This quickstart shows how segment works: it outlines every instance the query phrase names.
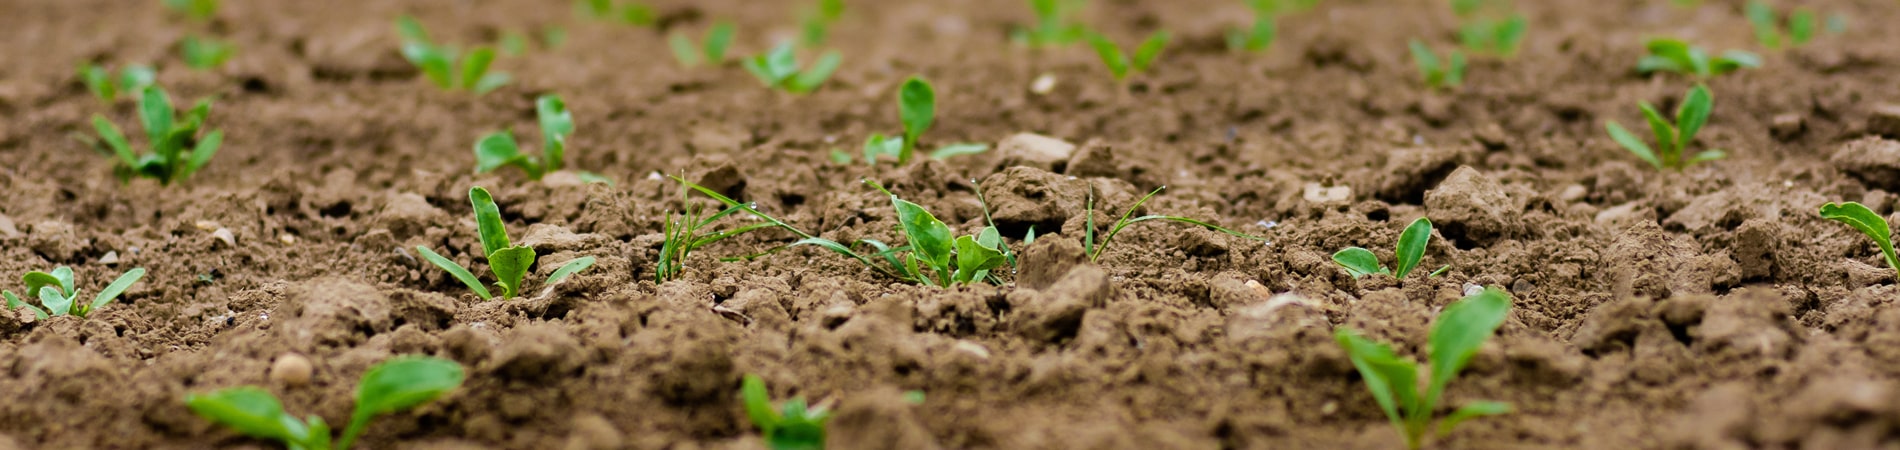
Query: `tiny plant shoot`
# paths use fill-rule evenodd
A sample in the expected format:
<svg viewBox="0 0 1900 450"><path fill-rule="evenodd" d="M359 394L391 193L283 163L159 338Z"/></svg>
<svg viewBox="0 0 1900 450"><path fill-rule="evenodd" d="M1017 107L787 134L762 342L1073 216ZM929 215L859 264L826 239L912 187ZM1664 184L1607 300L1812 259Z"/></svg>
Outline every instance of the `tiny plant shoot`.
<svg viewBox="0 0 1900 450"><path fill-rule="evenodd" d="M841 54L835 50L825 51L811 67L802 69L796 57L796 46L789 41L775 47L767 53L751 57L742 61L742 66L761 81L767 87L795 94L802 94L814 91L821 86L838 68L842 60Z"/></svg>
<svg viewBox="0 0 1900 450"><path fill-rule="evenodd" d="M650 26L656 22L656 17L651 7L639 2L629 2L622 4L617 4L611 0L577 0L575 4L576 11L585 17L598 20L609 21L615 21L634 26Z"/></svg>
<svg viewBox="0 0 1900 450"><path fill-rule="evenodd" d="M815 5L809 6L802 10L800 22L801 34L800 41L802 45L808 48L816 48L825 44L829 37L831 25L842 17L845 6L842 0L818 0Z"/></svg>
<svg viewBox="0 0 1900 450"><path fill-rule="evenodd" d="M427 80L444 90L464 90L480 95L501 87L511 81L511 76L505 73L488 71L497 53L493 48L484 46L474 48L464 53L454 47L433 43L422 25L411 16L401 16L395 24L402 41L401 52L406 59L421 70Z"/></svg>
<svg viewBox="0 0 1900 450"><path fill-rule="evenodd" d="M252 386L233 387L202 394L187 394L185 401L187 407L197 415L251 437L280 441L292 450L342 450L350 448L366 429L370 421L382 415L414 408L438 398L460 386L466 377L459 363L445 359L421 356L401 356L373 365L358 383L355 410L341 437L333 443L331 430L320 416L313 415L301 420L285 412L282 403L266 389Z"/></svg>
<svg viewBox="0 0 1900 450"><path fill-rule="evenodd" d="M696 45L690 38L679 32L669 35L668 43L676 59L685 67L694 67L702 64L721 65L725 63L727 50L734 37L736 30L735 26L727 21L713 24L708 30L702 44Z"/></svg>
<svg viewBox="0 0 1900 450"><path fill-rule="evenodd" d="M1880 249L1887 264L1900 276L1900 255L1897 255L1891 237L1891 228L1886 220L1865 206L1856 202L1848 202L1840 204L1830 202L1820 207L1820 214L1823 218L1844 223L1860 231L1872 239Z"/></svg>
<svg viewBox="0 0 1900 450"><path fill-rule="evenodd" d="M1116 82L1125 85L1127 78L1134 74L1146 72L1158 58L1171 39L1170 34L1164 30L1153 33L1136 47L1132 55L1125 52L1110 39L1098 33L1091 33L1087 36L1089 42Z"/></svg>
<svg viewBox="0 0 1900 450"><path fill-rule="evenodd" d="M1428 343L1427 389L1421 396L1417 389L1420 368L1416 362L1400 356L1387 345L1372 341L1345 327L1337 328L1336 338L1381 408L1404 437L1409 449L1420 449L1436 407L1448 385L1506 319L1511 302L1508 294L1494 287L1489 287L1477 294L1468 296L1445 307L1431 328ZM1448 434L1459 423L1472 418L1509 413L1511 408L1508 403L1480 401L1465 404L1440 421L1437 432L1441 436Z"/></svg>
<svg viewBox="0 0 1900 450"><path fill-rule="evenodd" d="M1019 28L1011 31L1011 41L1033 48L1040 48L1060 46L1072 43L1083 37L1085 33L1084 28L1074 22L1072 16L1086 5L1086 0L1028 0L1035 17L1034 25L1024 28Z"/></svg>
<svg viewBox="0 0 1900 450"><path fill-rule="evenodd" d="M196 21L207 21L215 16L219 6L218 0L162 0L161 4L167 9Z"/></svg>
<svg viewBox="0 0 1900 450"><path fill-rule="evenodd" d="M1698 84L1689 91L1676 113L1676 118L1673 124L1667 121L1653 106L1646 102L1640 102L1639 105L1657 141L1656 148L1652 148L1635 135L1613 120L1605 122L1605 126L1612 139L1630 152L1659 170L1668 169L1678 171L1698 163L1725 158L1726 153L1718 149L1702 151L1686 158L1687 150L1695 136L1707 122L1712 109L1712 96L1706 86Z"/></svg>
<svg viewBox="0 0 1900 450"><path fill-rule="evenodd" d="M1659 71L1680 73L1699 79L1706 79L1738 70L1742 68L1757 68L1762 64L1759 55L1740 50L1732 50L1725 52L1719 57L1712 58L1701 48L1692 46L1684 41L1673 39L1653 39L1646 43L1647 54L1637 63L1637 72L1647 74Z"/></svg>
<svg viewBox="0 0 1900 450"><path fill-rule="evenodd" d="M49 273L36 271L28 273L21 278L26 287L26 298L36 298L40 300L40 306L29 305L11 291L0 291L0 295L4 295L7 309L11 311L23 307L28 308L40 319L68 315L83 318L114 300L144 276L146 269L135 268L123 274L96 295L90 303L77 303L79 293L75 287L73 270L69 267L61 266Z"/></svg>
<svg viewBox="0 0 1900 450"><path fill-rule="evenodd" d="M474 151L477 161L477 173L486 173L502 167L518 167L532 179L540 181L545 175L564 169L567 137L575 131L572 116L562 100L557 96L550 94L537 97L536 108L542 139L542 153L539 157L521 152L516 141L509 131L499 131L485 135L475 144ZM579 177L590 182L607 180L599 175L580 171Z"/></svg>
<svg viewBox="0 0 1900 450"><path fill-rule="evenodd" d="M901 85L897 97L901 121L904 129L902 136L887 136L874 133L867 140L864 146L864 162L874 165L882 158L894 158L899 165L908 164L915 152L919 138L934 124L936 100L934 89L929 82L920 77L913 76ZM979 153L989 150L987 144L957 143L942 147L930 153L930 158L940 160L959 155ZM845 162L849 162L849 155L844 155Z"/></svg>
<svg viewBox="0 0 1900 450"><path fill-rule="evenodd" d="M1226 36L1226 41L1229 49L1235 51L1255 52L1267 49L1277 37L1277 18L1280 13L1279 8L1280 0L1243 0L1253 14L1253 22L1251 26L1230 30Z"/></svg>
<svg viewBox="0 0 1900 450"><path fill-rule="evenodd" d="M95 150L117 156L115 174L123 184L135 177L153 178L165 186L187 179L208 163L218 150L223 136L221 131L213 131L200 138L199 133L209 113L212 103L210 99L202 99L180 119L167 94L156 85L143 88L138 110L141 122L147 133L149 152L137 153L119 128L102 115L95 114L92 121L104 147L95 145Z"/></svg>
<svg viewBox="0 0 1900 450"><path fill-rule="evenodd" d="M1462 83L1466 67L1466 60L1463 53L1455 49L1449 51L1443 60L1422 42L1415 39L1408 42L1410 53L1424 83L1429 87L1435 89L1450 89L1459 87Z"/></svg>
<svg viewBox="0 0 1900 450"><path fill-rule="evenodd" d="M104 102L111 103L118 99L121 94L139 95L145 87L154 85L156 74L151 68L141 65L129 65L123 68L118 76L114 77L110 71L96 64L89 63L79 67L78 74L81 81L95 97Z"/></svg>
<svg viewBox="0 0 1900 450"><path fill-rule="evenodd" d="M1396 245L1395 254L1397 264L1396 271L1383 266L1371 251L1361 247L1350 247L1335 253L1331 258L1341 266L1355 279L1374 274L1387 274L1403 280L1419 265L1427 248L1432 232L1432 225L1429 219L1422 217L1415 220L1402 232ZM1449 269L1449 264L1431 273L1428 277L1438 275Z"/></svg>
<svg viewBox="0 0 1900 450"><path fill-rule="evenodd" d="M1265 238L1254 236L1224 228L1205 221L1179 216L1157 215L1146 215L1137 217L1132 215L1144 204L1167 187L1160 187L1141 198L1128 208L1105 234L1097 241L1093 207L1094 201L1092 183L1085 204L1085 221L1084 248L1091 262L1098 260L1114 237L1123 229L1130 225L1153 220L1170 221L1200 226L1226 234L1256 241L1266 241Z"/></svg>
<svg viewBox="0 0 1900 450"><path fill-rule="evenodd" d="M1813 38L1819 21L1813 10L1806 8L1797 8L1790 12L1787 18L1785 32L1775 10L1764 0L1750 0L1745 7L1745 14L1754 29L1755 35L1759 44L1771 50L1780 49L1785 45L1791 47L1804 45Z"/></svg>
<svg viewBox="0 0 1900 450"><path fill-rule="evenodd" d="M536 253L532 247L511 245L497 206L489 192L478 186L471 189L469 195L478 227L480 240L492 273L496 276L495 285L501 289L499 297L492 295L472 273L458 264L424 246L415 247L426 260L448 272L484 300L513 298L520 293L524 276L535 263ZM590 256L570 260L551 274L544 284L552 286L594 264L595 258Z"/></svg>
<svg viewBox="0 0 1900 450"><path fill-rule="evenodd" d="M741 399L748 418L760 429L768 448L775 450L820 450L824 448L826 437L826 425L831 413L823 406L809 407L803 397L795 397L774 408L764 381L757 375L747 373L742 382Z"/></svg>
<svg viewBox="0 0 1900 450"><path fill-rule="evenodd" d="M1473 19L1459 28L1459 36L1463 47L1475 53L1493 55L1505 58L1515 56L1528 27L1528 21L1525 16L1518 14L1502 20Z"/></svg>
<svg viewBox="0 0 1900 450"><path fill-rule="evenodd" d="M187 36L180 42L179 46L182 57L189 67L200 70L208 70L221 66L233 56L235 49L232 45L210 38L202 38L194 36Z"/></svg>
<svg viewBox="0 0 1900 450"><path fill-rule="evenodd" d="M684 272L684 264L691 253L701 247L735 236L763 229L786 226L774 220L756 223L724 231L706 233L701 231L719 220L735 213L751 209L752 205L732 204L710 215L705 215L699 205L692 203L687 195L689 188L704 189L679 177L672 177L681 183L680 199L685 210L677 215L669 211L663 224L663 243L660 256L656 264L655 283L661 283L676 279Z"/></svg>

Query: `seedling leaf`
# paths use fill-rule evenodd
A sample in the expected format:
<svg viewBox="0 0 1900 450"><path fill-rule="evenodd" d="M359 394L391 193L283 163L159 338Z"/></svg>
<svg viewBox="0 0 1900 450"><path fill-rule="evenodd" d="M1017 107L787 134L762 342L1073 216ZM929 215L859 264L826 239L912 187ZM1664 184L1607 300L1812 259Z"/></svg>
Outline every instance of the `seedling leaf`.
<svg viewBox="0 0 1900 450"><path fill-rule="evenodd" d="M497 285L503 289L501 298L512 298L520 294L522 285L521 281L534 262L536 255L532 248L524 246L515 246L498 250L488 255L488 260L491 270L497 277Z"/></svg>
<svg viewBox="0 0 1900 450"><path fill-rule="evenodd" d="M1511 405L1503 402L1487 401L1477 401L1462 406L1441 421L1438 430L1440 436L1448 435L1457 425L1467 420L1478 417L1508 414L1512 411Z"/></svg>
<svg viewBox="0 0 1900 450"><path fill-rule="evenodd" d="M1511 302L1509 295L1494 287L1487 287L1481 293L1461 299L1447 306L1433 324L1428 342L1431 377L1425 399L1426 405L1435 405L1451 379L1455 377L1503 322L1508 314Z"/></svg>
<svg viewBox="0 0 1900 450"><path fill-rule="evenodd" d="M433 400L460 386L465 378L464 368L454 361L431 357L404 356L387 360L372 367L364 376L357 388L356 408L336 448L347 449L364 430L370 420L378 416L413 408Z"/></svg>
<svg viewBox="0 0 1900 450"><path fill-rule="evenodd" d="M950 277L949 266L952 254L953 237L947 226L919 205L898 198L894 194L891 199L898 216L900 223L915 254L919 255L929 267L938 272L938 276L946 286Z"/></svg>
<svg viewBox="0 0 1900 450"><path fill-rule="evenodd" d="M471 203L478 226L479 235L485 255L491 255L503 249L510 247L510 241L506 233L505 226L501 219L498 207L494 201L492 196L484 187L472 187L469 193Z"/></svg>
<svg viewBox="0 0 1900 450"><path fill-rule="evenodd" d="M1390 273L1387 269L1381 266L1376 255L1369 250L1359 247L1349 247L1333 254L1332 259L1346 270L1351 277L1358 278L1373 274Z"/></svg>
<svg viewBox="0 0 1900 450"><path fill-rule="evenodd" d="M1130 63L1132 69L1137 72L1145 72L1150 69L1171 39L1171 35L1166 30L1160 30L1152 34L1141 43L1137 47Z"/></svg>
<svg viewBox="0 0 1900 450"><path fill-rule="evenodd" d="M989 150L989 146L985 144L965 143L958 143L945 146L931 152L928 157L937 160L943 160L958 156L977 154L985 152Z"/></svg>
<svg viewBox="0 0 1900 450"><path fill-rule="evenodd" d="M1658 159L1653 150L1639 138L1620 125L1613 121L1605 122L1606 129L1614 141L1641 159L1649 163L1659 170L1665 169L1662 161Z"/></svg>
<svg viewBox="0 0 1900 450"><path fill-rule="evenodd" d="M463 283L481 298L485 300L491 299L494 297L479 280L476 276L458 264L440 255L424 246L419 246L415 249L428 261L434 265L448 272L455 278Z"/></svg>
<svg viewBox="0 0 1900 450"><path fill-rule="evenodd" d="M99 309L118 297L144 276L147 271L143 268L135 268L123 274L101 291L79 316L83 317L91 312Z"/></svg>
<svg viewBox="0 0 1900 450"><path fill-rule="evenodd" d="M1891 229L1887 221L1867 207L1857 202L1836 203L1830 202L1820 207L1820 215L1825 219L1842 222L1860 231L1873 240L1880 249L1884 258L1891 268L1896 269L1896 275L1900 275L1900 255L1897 255L1891 237Z"/></svg>
<svg viewBox="0 0 1900 450"><path fill-rule="evenodd" d="M901 85L898 98L900 118L904 128L903 146L898 158L900 165L907 164L912 156L919 137L933 125L936 103L934 90L927 80L914 76Z"/></svg>
<svg viewBox="0 0 1900 450"><path fill-rule="evenodd" d="M1397 244L1397 250L1395 254L1397 261L1397 267L1395 273L1398 278L1404 278L1418 265L1424 254L1432 232L1432 223L1426 218L1422 217L1412 222L1402 233Z"/></svg>
<svg viewBox="0 0 1900 450"><path fill-rule="evenodd" d="M567 277L591 267L596 261L595 257L589 256L571 260L564 264L549 276L545 284L550 285L554 285L564 281Z"/></svg>
<svg viewBox="0 0 1900 450"><path fill-rule="evenodd" d="M299 446L310 439L310 431L305 424L285 412L280 402L270 393L260 388L247 386L220 390L205 394L188 394L185 401L189 409L200 416L233 429L247 436L282 441L290 445Z"/></svg>

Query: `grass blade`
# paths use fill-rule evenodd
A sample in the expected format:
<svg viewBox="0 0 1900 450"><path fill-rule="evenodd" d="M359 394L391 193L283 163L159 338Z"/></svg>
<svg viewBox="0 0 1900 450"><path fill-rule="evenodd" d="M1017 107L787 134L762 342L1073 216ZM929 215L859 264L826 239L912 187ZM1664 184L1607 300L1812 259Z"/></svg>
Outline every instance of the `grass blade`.
<svg viewBox="0 0 1900 450"><path fill-rule="evenodd" d="M428 261L434 265L448 272L455 278L465 284L473 292L485 300L493 299L493 295L484 286L477 277L458 264L436 253L424 246L417 246L416 250Z"/></svg>

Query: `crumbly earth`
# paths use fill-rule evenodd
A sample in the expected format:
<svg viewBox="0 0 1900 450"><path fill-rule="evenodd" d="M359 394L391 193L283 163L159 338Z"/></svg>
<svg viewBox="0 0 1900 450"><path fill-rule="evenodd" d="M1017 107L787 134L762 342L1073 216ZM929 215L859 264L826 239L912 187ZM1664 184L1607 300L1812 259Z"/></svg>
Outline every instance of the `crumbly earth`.
<svg viewBox="0 0 1900 450"><path fill-rule="evenodd" d="M1640 128L1639 99L1673 109L1691 80L1632 73L1646 37L1682 36L1715 50L1755 47L1737 1L1518 2L1533 27L1518 59L1476 59L1464 89L1434 93L1419 85L1404 46L1411 37L1449 47L1457 23L1443 3L1332 0L1286 19L1271 51L1247 56L1225 51L1222 34L1247 15L1235 0L1096 1L1081 18L1124 43L1162 27L1178 37L1155 70L1118 91L1083 46L1031 51L1008 43L1008 29L1030 19L1021 0L852 2L833 39L847 62L822 92L797 97L764 90L738 67L680 69L666 53L664 32L698 33L717 18L740 24L737 52L750 54L794 33L797 2L656 0L657 30L583 21L562 1L227 2L212 24L190 24L149 1L6 1L0 21L0 246L0 288L30 270L72 265L90 293L133 266L151 270L123 299L85 320L0 315L0 448L273 448L197 419L180 402L185 393L249 384L269 388L295 413L345 423L361 372L393 354L432 354L464 363L469 382L435 403L376 421L364 448L761 448L734 395L744 373L761 374L780 398L800 395L837 408L830 439L835 448L1394 448L1402 445L1330 334L1344 325L1419 357L1433 315L1472 284L1506 287L1515 298L1511 317L1448 392L1448 403L1506 400L1516 412L1468 423L1432 448L1895 448L1900 442L1900 291L1869 239L1815 213L1824 201L1859 201L1891 217L1900 186L1900 49L1900 8L1890 1L1816 1L1813 8L1849 18L1850 31L1790 51L1763 51L1767 66L1710 80L1716 111L1698 144L1732 156L1678 173L1652 171L1606 138L1605 119ZM899 240L888 201L858 181L874 178L966 233L982 225L981 189L1025 264L1002 285L940 288L904 285L823 250L798 247L746 262L718 261L790 242L786 232L749 234L699 251L679 281L653 282L664 214L683 208L678 186L659 174L683 174L829 238ZM177 98L218 97L210 124L227 132L224 149L202 174L179 186L115 182L109 162L75 141L95 112L130 125L135 105L95 101L72 75L81 61L154 64ZM493 189L516 236L531 236L543 258L535 281L570 257L597 256L595 269L529 298L483 302L411 250L425 244L462 263L483 266L465 193L474 184ZM428 87L397 53L391 18L414 13L443 41L491 41L503 31L565 27L568 43L497 62L518 81L482 98ZM1064 140L1074 148L1017 140L989 154L895 168L832 164L829 151L898 129L892 92L912 73L936 82L941 114L924 143L1001 142L1025 131ZM477 135L506 127L533 142L533 96L563 94L578 120L571 165L618 179L613 186L470 172ZM1451 267L1439 278L1350 277L1327 257L1344 246L1367 246L1386 260L1403 224L1427 215L1440 225L1423 265ZM1098 227L1147 190L1168 186L1144 210L1202 218L1267 238L1262 242L1155 222L1130 227L1092 264L1079 246L1088 187L1097 190ZM210 31L238 44L237 58L213 73L187 70L172 49L185 34ZM1045 73L1057 82L1046 94L1030 88ZM908 389L928 393L919 407L901 400Z"/></svg>

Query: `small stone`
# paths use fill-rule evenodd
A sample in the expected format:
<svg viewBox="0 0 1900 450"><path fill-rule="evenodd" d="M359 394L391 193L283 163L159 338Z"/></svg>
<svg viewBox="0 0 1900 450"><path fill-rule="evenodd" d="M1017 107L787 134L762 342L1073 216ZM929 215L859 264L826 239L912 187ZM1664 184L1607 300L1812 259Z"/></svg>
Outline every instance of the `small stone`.
<svg viewBox="0 0 1900 450"><path fill-rule="evenodd" d="M201 220L194 223L194 225L198 230L209 232L223 227L222 225L214 221L205 221Z"/></svg>
<svg viewBox="0 0 1900 450"><path fill-rule="evenodd" d="M288 387L300 387L309 383L313 376L313 365L306 357L296 353L286 353L279 356L269 369L269 377L274 381Z"/></svg>
<svg viewBox="0 0 1900 450"><path fill-rule="evenodd" d="M1247 287L1251 289L1262 298L1271 298L1273 294L1270 289L1260 283L1256 280L1248 280L1243 284Z"/></svg>
<svg viewBox="0 0 1900 450"><path fill-rule="evenodd" d="M992 354L984 347L980 344L965 340L959 340L951 347L955 350L972 355L980 359L988 360Z"/></svg>
<svg viewBox="0 0 1900 450"><path fill-rule="evenodd" d="M1772 135L1777 139L1783 141L1790 141L1802 134L1805 130L1805 121L1804 117L1797 113L1785 113L1774 116L1771 120L1770 130Z"/></svg>
<svg viewBox="0 0 1900 450"><path fill-rule="evenodd" d="M236 244L234 233L227 228L218 228L212 232L212 237L230 247L235 248Z"/></svg>
<svg viewBox="0 0 1900 450"><path fill-rule="evenodd" d="M1892 138L1900 139L1900 104L1884 104L1873 107L1867 123L1868 132Z"/></svg>
<svg viewBox="0 0 1900 450"><path fill-rule="evenodd" d="M1066 163L1071 157L1076 148L1074 144L1056 138L1030 133L1017 133L1006 138L999 142L997 147L1002 158L1002 167L1027 166L1053 172L1060 172L1058 165Z"/></svg>
<svg viewBox="0 0 1900 450"><path fill-rule="evenodd" d="M1560 199L1566 202L1575 202L1583 199L1588 193L1588 189L1580 184L1572 184L1564 189L1559 195Z"/></svg>
<svg viewBox="0 0 1900 450"><path fill-rule="evenodd" d="M1308 202L1323 204L1349 202L1352 197L1352 188L1348 186L1340 186L1326 187L1318 183L1307 183L1304 188L1303 197Z"/></svg>
<svg viewBox="0 0 1900 450"><path fill-rule="evenodd" d="M110 265L118 263L120 259L118 253L115 251L109 251L97 261L100 263Z"/></svg>
<svg viewBox="0 0 1900 450"><path fill-rule="evenodd" d="M1054 74L1044 73L1031 82L1030 91L1035 94L1040 95L1048 94L1053 91L1057 84L1057 79Z"/></svg>
<svg viewBox="0 0 1900 450"><path fill-rule="evenodd" d="M279 241L286 245L293 245L297 242L297 238L293 235L287 234L281 234L279 237Z"/></svg>

